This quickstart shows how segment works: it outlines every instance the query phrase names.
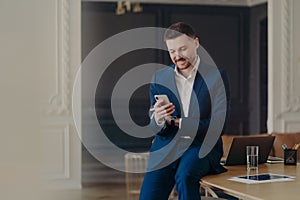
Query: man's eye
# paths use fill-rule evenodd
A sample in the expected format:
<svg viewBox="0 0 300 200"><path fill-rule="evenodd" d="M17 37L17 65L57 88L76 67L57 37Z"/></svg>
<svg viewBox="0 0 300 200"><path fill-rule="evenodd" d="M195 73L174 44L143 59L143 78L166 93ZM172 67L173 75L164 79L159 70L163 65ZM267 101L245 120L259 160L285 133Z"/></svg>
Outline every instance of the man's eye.
<svg viewBox="0 0 300 200"><path fill-rule="evenodd" d="M180 51L185 51L186 49L186 47L182 47L181 49L180 47Z"/></svg>
<svg viewBox="0 0 300 200"><path fill-rule="evenodd" d="M176 52L174 51L168 51L172 54Z"/></svg>

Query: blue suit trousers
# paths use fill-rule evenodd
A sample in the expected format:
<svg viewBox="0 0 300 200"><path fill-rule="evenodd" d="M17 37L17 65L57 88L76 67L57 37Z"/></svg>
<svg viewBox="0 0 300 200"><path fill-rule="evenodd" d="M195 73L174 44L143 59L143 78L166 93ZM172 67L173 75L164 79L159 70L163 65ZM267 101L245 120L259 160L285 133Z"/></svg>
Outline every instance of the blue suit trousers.
<svg viewBox="0 0 300 200"><path fill-rule="evenodd" d="M207 156L201 159L200 160L198 156L199 152L199 146L190 146L179 159L164 168L153 171L147 172L145 175L141 190L140 196L140 200L167 200L172 190L175 185L178 192L179 200L200 200L199 187L199 180L206 175L210 173L211 169L210 163Z"/></svg>

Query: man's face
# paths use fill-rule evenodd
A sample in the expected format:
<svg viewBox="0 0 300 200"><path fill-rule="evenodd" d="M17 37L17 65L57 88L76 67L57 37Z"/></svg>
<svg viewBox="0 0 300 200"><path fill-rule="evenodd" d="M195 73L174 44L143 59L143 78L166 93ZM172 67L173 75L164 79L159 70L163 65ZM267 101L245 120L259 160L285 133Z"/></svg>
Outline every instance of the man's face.
<svg viewBox="0 0 300 200"><path fill-rule="evenodd" d="M183 70L187 69L192 68L195 64L197 60L197 49L199 46L199 42L198 38L192 38L184 34L176 38L166 40L166 44L169 52L169 54L174 64L177 66L178 70Z"/></svg>

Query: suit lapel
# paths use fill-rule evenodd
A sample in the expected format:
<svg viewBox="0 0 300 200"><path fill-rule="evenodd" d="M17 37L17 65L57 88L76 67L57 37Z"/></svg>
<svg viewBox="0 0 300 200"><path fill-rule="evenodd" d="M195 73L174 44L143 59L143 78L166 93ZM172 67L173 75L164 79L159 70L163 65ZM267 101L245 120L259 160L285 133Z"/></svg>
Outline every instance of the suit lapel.
<svg viewBox="0 0 300 200"><path fill-rule="evenodd" d="M178 110L176 109L174 115L176 116L180 116L182 112L183 113L182 109L181 100L179 96L179 95L176 82L175 80L174 69L174 64L168 73L168 77L169 76L172 78L167 78L160 80L162 82L158 84L161 84L169 89L173 94L174 95L167 95L172 98L175 94L175 97L177 101L170 99L170 101L174 103L175 107L177 108L181 108L181 110ZM176 102L178 102L177 106L176 103Z"/></svg>
<svg viewBox="0 0 300 200"><path fill-rule="evenodd" d="M193 116L193 114L195 111L194 106L198 106L198 99L200 95L200 91L202 86L203 86L204 81L198 70L195 78L193 87L193 91L195 95L191 95L190 103L189 108L189 115L187 116ZM171 90L176 97L179 103L179 105L175 105L177 109L177 106L180 106L181 110L179 111L174 111L177 112L173 114L178 115L180 115L180 113L183 115L182 105L181 100L179 95L175 78L174 72L175 71L171 70L171 77L173 78L167 79L164 80L170 80L164 82L165 86ZM203 65L203 64L204 63L200 62L199 68ZM173 70L175 66L172 66Z"/></svg>
<svg viewBox="0 0 300 200"><path fill-rule="evenodd" d="M169 87L174 94L178 101L179 105L175 105L176 108L180 108L180 111L179 112L175 110L176 113L173 113L177 116L181 114L182 113L183 113L181 100L179 95L177 86L175 78L175 74L173 72L172 76Z"/></svg>
<svg viewBox="0 0 300 200"><path fill-rule="evenodd" d="M202 77L199 72L197 72L194 82L193 88L194 96L193 94L193 93L192 93L190 101L189 112L189 116L193 116L193 115L195 111L195 109L192 109L196 107L194 106L198 106L198 99L200 95L200 91L202 86L203 86L204 81ZM201 67L201 63L200 66L198 67Z"/></svg>

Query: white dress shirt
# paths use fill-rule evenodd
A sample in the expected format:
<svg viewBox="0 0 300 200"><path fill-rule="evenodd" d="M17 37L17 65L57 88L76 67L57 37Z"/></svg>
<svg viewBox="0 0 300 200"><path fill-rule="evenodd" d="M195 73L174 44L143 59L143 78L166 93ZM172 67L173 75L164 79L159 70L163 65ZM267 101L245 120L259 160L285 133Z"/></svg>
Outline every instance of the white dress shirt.
<svg viewBox="0 0 300 200"><path fill-rule="evenodd" d="M196 63L189 76L186 78L181 74L178 72L177 67L176 65L174 71L175 80L181 103L184 116L184 117L188 117L188 115L190 103L191 96L193 88L194 82L197 72L200 63L200 59L198 55ZM160 123L156 122L158 126L163 127L165 122L165 119L164 121ZM181 128L181 118L179 121L179 128ZM151 119L153 117L152 115Z"/></svg>
<svg viewBox="0 0 300 200"><path fill-rule="evenodd" d="M177 88L181 102L184 117L188 117L190 102L192 92L195 78L196 76L200 61L200 58L198 57L195 65L188 77L186 78L181 74L178 71L176 66L174 70L175 72L175 79Z"/></svg>

